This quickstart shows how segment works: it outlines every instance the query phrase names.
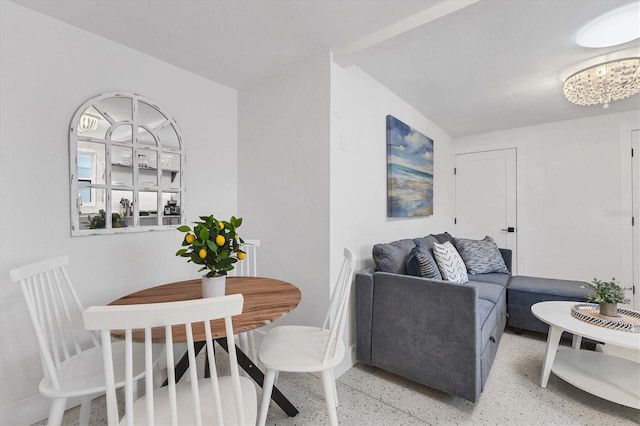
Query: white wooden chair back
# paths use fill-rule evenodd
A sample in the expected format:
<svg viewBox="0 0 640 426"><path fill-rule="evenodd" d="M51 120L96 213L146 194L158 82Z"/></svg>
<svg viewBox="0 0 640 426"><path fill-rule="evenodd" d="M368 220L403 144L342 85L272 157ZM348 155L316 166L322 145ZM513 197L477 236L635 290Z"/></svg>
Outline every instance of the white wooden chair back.
<svg viewBox="0 0 640 426"><path fill-rule="evenodd" d="M45 377L54 389L60 389L61 385L58 375L61 365L83 351L82 345L90 344L96 347L100 347L100 342L96 334L78 326L82 321L82 314L84 308L73 287L65 268L70 263L67 255L22 266L10 271L10 277L13 282L19 282L23 293L39 347Z"/></svg>
<svg viewBox="0 0 640 426"><path fill-rule="evenodd" d="M250 239L252 240L245 240L241 247L241 248L246 254L246 258L241 261L239 261L235 264L234 273L235 276L244 276L257 277L257 249L260 245L260 240Z"/></svg>
<svg viewBox="0 0 640 426"><path fill-rule="evenodd" d="M344 329L347 305L350 295L351 286L355 267L356 257L354 253L348 248L344 248L344 258L335 288L334 288L327 313L323 322L322 328L326 330L330 330L329 336L323 357L323 363L335 356L338 343L342 338Z"/></svg>
<svg viewBox="0 0 640 426"><path fill-rule="evenodd" d="M110 425L119 424L113 369L114 360L111 348L111 330L125 330L126 371L125 376L125 418L122 422L128 425L141 424L218 424L255 424L256 398L254 384L243 378L247 383L241 386L234 344L229 344L230 380L217 375L210 320L224 318L226 336L229 342L233 342L233 330L231 316L242 313L243 297L239 293L229 296L183 301L137 305L93 306L84 312L85 327L90 330L100 330L104 352L108 421ZM203 323L205 328L207 353L211 374L209 379L198 379L196 368L190 368L190 382L176 384L173 347L172 326L185 327L189 362L193 367L196 363L192 323ZM135 402L131 391L132 379L129 366L132 354L132 333L133 329L144 329L145 334L146 376L146 395ZM168 387L153 389L152 331L153 327L164 327Z"/></svg>

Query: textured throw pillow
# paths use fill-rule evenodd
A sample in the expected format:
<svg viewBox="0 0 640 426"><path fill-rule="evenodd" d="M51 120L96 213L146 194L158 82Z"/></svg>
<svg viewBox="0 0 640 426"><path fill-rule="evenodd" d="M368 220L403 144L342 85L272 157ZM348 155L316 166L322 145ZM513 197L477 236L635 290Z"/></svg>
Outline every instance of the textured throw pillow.
<svg viewBox="0 0 640 426"><path fill-rule="evenodd" d="M508 274L509 272L502 256L495 242L490 236L486 236L483 240L475 240L459 238L455 238L454 242L470 274L501 273Z"/></svg>
<svg viewBox="0 0 640 426"><path fill-rule="evenodd" d="M441 280L442 276L430 250L421 246L416 246L411 250L409 258L407 262L407 273L408 275L424 277L425 278Z"/></svg>
<svg viewBox="0 0 640 426"><path fill-rule="evenodd" d="M465 264L454 246L449 242L445 242L444 244L434 243L433 246L433 255L440 270L443 280L459 283L464 283L468 282L468 276Z"/></svg>

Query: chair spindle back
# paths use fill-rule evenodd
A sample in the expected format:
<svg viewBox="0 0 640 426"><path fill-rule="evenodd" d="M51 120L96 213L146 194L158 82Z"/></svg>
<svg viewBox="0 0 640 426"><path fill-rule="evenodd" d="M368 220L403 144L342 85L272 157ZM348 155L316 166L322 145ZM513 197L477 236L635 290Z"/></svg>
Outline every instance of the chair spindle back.
<svg viewBox="0 0 640 426"><path fill-rule="evenodd" d="M45 376L55 389L60 389L60 383L57 372L63 364L82 352L82 345L88 342L95 347L99 347L100 343L96 334L73 325L82 323L82 314L84 308L73 287L65 268L69 263L68 255L30 264L10 271L11 280L20 284L34 329L39 348Z"/></svg>

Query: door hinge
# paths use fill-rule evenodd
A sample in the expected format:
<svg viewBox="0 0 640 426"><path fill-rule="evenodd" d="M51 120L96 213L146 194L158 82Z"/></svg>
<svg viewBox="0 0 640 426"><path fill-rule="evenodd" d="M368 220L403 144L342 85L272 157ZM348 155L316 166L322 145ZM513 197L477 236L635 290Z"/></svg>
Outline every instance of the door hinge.
<svg viewBox="0 0 640 426"><path fill-rule="evenodd" d="M454 224L457 224L457 218L454 218Z"/></svg>
<svg viewBox="0 0 640 426"><path fill-rule="evenodd" d="M632 148L631 151L631 157L634 157L634 148Z"/></svg>
<svg viewBox="0 0 640 426"><path fill-rule="evenodd" d="M458 174L457 173L457 168L454 168L454 175Z"/></svg>
<svg viewBox="0 0 640 426"><path fill-rule="evenodd" d="M631 219L633 220L631 220L632 224L632 226L635 226L635 220L633 219L635 219L632 215Z"/></svg>
<svg viewBox="0 0 640 426"><path fill-rule="evenodd" d="M632 294L635 295L636 290L635 289L635 285L633 285L632 288Z"/></svg>

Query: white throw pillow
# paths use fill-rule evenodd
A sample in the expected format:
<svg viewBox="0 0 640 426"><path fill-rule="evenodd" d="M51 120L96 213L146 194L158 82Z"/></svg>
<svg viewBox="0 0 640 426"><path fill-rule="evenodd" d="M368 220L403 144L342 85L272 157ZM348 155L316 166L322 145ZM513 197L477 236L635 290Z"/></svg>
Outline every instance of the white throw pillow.
<svg viewBox="0 0 640 426"><path fill-rule="evenodd" d="M442 275L443 280L459 283L465 283L469 281L466 267L461 257L454 246L450 242L446 242L443 244L433 243L433 249L432 249L434 257Z"/></svg>

